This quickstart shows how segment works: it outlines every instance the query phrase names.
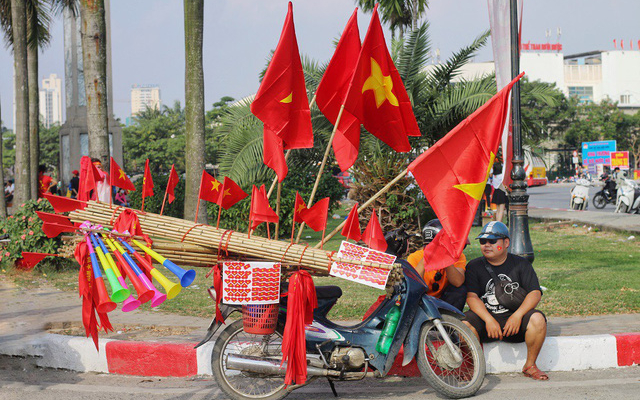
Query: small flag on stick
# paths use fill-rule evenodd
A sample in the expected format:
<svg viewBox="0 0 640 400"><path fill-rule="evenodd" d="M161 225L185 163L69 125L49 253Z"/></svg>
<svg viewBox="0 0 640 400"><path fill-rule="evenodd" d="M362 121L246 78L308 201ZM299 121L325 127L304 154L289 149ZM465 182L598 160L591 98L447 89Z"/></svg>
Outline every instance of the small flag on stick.
<svg viewBox="0 0 640 400"><path fill-rule="evenodd" d="M143 179L142 200L141 211L144 211L145 198L154 195L153 189L154 185L150 170L149 163L149 159L146 158L144 175Z"/></svg>

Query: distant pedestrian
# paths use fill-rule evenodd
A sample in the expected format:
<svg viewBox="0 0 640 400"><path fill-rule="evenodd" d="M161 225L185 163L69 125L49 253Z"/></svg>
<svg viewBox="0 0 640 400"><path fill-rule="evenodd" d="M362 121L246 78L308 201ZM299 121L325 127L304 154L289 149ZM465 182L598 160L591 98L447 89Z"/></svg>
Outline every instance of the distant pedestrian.
<svg viewBox="0 0 640 400"><path fill-rule="evenodd" d="M73 176L70 181L69 186L70 196L72 199L76 199L78 195L79 185L79 171L77 170L73 170L75 171L72 171Z"/></svg>
<svg viewBox="0 0 640 400"><path fill-rule="evenodd" d="M57 184L57 183L54 179L47 175L46 176L47 169L45 165L40 165L38 169L39 188L38 193L38 198L42 198L45 193L51 193L51 188Z"/></svg>

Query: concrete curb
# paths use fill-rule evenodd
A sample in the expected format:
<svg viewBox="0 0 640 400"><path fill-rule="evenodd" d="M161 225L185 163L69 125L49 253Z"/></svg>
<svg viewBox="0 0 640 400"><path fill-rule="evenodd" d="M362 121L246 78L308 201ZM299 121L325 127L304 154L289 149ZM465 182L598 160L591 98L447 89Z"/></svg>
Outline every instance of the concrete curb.
<svg viewBox="0 0 640 400"><path fill-rule="evenodd" d="M100 350L97 352L91 339L49 334L44 334L21 349L2 349L5 354L37 357L36 363L40 366L66 369L83 372L97 372L143 376L167 376L182 377L200 375L211 375L211 355L214 343L209 343L197 349L192 348L196 343L182 343L148 342L101 339L99 343ZM614 368L640 364L640 332L610 335L572 336L547 337L537 363L542 371L565 371ZM526 347L524 343L514 344L495 342L484 345L487 373L507 373L520 372L526 356ZM405 367L400 366L403 357L399 356L389 375L408 376L420 376L415 360Z"/></svg>

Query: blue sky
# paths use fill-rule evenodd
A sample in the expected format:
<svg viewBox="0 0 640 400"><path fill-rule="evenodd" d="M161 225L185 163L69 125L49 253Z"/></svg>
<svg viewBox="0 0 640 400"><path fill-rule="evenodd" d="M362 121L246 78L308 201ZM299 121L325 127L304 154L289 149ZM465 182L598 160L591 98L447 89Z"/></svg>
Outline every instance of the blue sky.
<svg viewBox="0 0 640 400"><path fill-rule="evenodd" d="M163 104L172 105L176 99L184 105L184 51L183 2L178 0L111 0L111 35L114 112L123 121L130 113L130 89L133 84L160 84ZM222 96L229 95L237 99L253 93L258 89L258 76L270 51L276 46L287 9L287 0L205 0L204 52L205 102L207 109ZM625 39L625 50L632 39L636 52L640 33L637 17L640 13L640 2L636 0L524 0L523 42L546 43L545 30L552 30L551 42L556 42L556 29L561 27L564 53L571 54L593 50L613 50L613 39ZM331 57L333 40L339 36L355 5L354 0L294 0L294 16L300 52L324 63ZM443 60L467 44L489 27L486 0L431 0L427 16L433 48L439 48ZM63 78L63 31L59 16L52 29L53 39L50 47L40 53L40 78L54 73ZM4 46L0 50L0 94L4 125L12 128L12 81L13 57ZM363 38L371 16L359 13L359 24ZM488 45L477 57L478 62L493 59Z"/></svg>

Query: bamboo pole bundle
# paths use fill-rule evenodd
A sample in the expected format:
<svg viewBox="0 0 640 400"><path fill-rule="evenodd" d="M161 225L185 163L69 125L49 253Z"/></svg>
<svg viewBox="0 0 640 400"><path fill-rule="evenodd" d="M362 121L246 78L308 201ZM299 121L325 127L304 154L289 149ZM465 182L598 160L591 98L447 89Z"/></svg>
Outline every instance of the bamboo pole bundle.
<svg viewBox="0 0 640 400"><path fill-rule="evenodd" d="M255 236L250 238L244 233L221 229L176 218L146 212L137 214L142 230L150 236L189 245L196 245L217 251L219 247L233 254L253 257L265 260L294 265L299 265L323 274L328 274L332 262L342 262L387 269L391 269L390 265L370 262L355 262L351 260L339 259L333 252L312 248L308 246L277 241ZM87 220L110 228L113 222L125 208L121 207L111 207L107 204L90 201L85 209L71 212L69 216L73 222L83 222Z"/></svg>

